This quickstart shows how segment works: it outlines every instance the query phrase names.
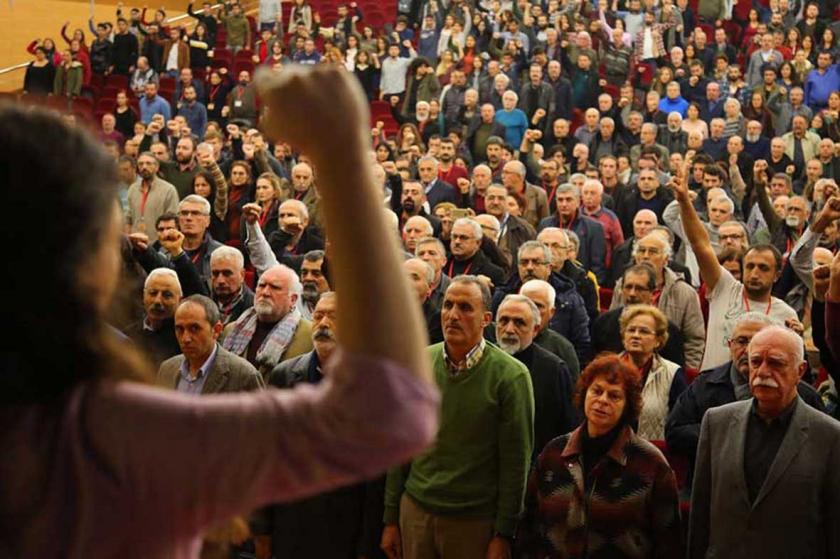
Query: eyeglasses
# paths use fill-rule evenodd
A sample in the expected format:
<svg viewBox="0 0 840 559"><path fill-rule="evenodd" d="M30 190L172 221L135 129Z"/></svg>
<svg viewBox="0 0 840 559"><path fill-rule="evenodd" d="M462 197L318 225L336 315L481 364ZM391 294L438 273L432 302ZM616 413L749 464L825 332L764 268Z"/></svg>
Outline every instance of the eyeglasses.
<svg viewBox="0 0 840 559"><path fill-rule="evenodd" d="M751 341L751 338L744 336L740 336L736 338L730 338L729 343L731 346L738 347L743 347L748 346Z"/></svg>

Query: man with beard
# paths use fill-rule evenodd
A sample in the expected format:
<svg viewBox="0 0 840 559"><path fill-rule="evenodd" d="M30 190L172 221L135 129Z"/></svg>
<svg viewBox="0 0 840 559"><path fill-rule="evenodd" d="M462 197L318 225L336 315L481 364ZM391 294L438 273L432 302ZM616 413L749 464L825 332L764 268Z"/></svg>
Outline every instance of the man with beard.
<svg viewBox="0 0 840 559"><path fill-rule="evenodd" d="M518 293L524 283L535 279L547 281L555 291L555 299L553 303L556 310L551 318L549 326L574 344L580 363L587 363L591 355L591 342L589 330L589 319L583 299L577 291L575 285L569 278L552 272L551 265L552 254L548 246L538 241L528 241L520 247L518 257L518 273L512 276L507 284L496 289L493 300L493 307L495 311L506 295Z"/></svg>
<svg viewBox="0 0 840 559"><path fill-rule="evenodd" d="M182 297L182 289L177 275L173 270L166 268L159 268L152 271L147 277L144 285L143 296L143 304L145 313L142 321L131 326L127 329L126 334L145 350L153 365L157 367L165 360L181 352L175 335L174 322L175 311Z"/></svg>
<svg viewBox="0 0 840 559"><path fill-rule="evenodd" d="M503 284L505 276L504 270L492 263L488 256L481 249L483 234L481 227L476 221L468 218L459 218L453 223L450 242L451 256L444 269L450 278L460 275L482 275L488 278L495 287Z"/></svg>
<svg viewBox="0 0 840 559"><path fill-rule="evenodd" d="M137 164L139 179L128 188L128 211L126 217L126 225L130 233L145 233L149 238L149 242L154 243L157 239L157 232L154 226L158 217L165 213L177 213L179 196L175 188L172 184L156 176L160 164L151 152L144 152L138 158Z"/></svg>
<svg viewBox="0 0 840 559"><path fill-rule="evenodd" d="M796 312L783 301L772 296L772 287L781 274L782 256L774 245L754 245L746 253L743 264L743 283L734 279L730 273L719 264L705 227L699 218L688 194L687 179L687 169L683 169L681 176L669 183L679 204L682 223L697 260L701 278L707 285L707 295L710 305L705 351L700 370L715 368L728 361L728 345L735 318L743 313L753 311L763 312L782 323L789 319L797 319Z"/></svg>
<svg viewBox="0 0 840 559"><path fill-rule="evenodd" d="M512 266L516 266L516 256L520 247L524 243L535 238L536 233L533 227L524 219L511 215L508 211L506 203L508 192L504 186L496 184L488 187L485 194L486 213L496 218L499 222L500 228L496 239L499 249Z"/></svg>
<svg viewBox="0 0 840 559"><path fill-rule="evenodd" d="M399 203L396 207L392 207L399 218L399 225L402 230L411 218L417 216L421 217L427 220L432 226L434 236L439 236L441 228L441 222L438 217L429 214L426 208L427 204L427 198L422 183L412 180L402 182L402 189L399 193Z"/></svg>
<svg viewBox="0 0 840 559"><path fill-rule="evenodd" d="M624 305L610 310L598 316L592 326L592 334L593 354L598 354L605 351L619 353L624 351L619 321L622 312L628 305L642 304L649 305L653 304L653 296L656 290L656 273L648 264L636 264L626 269L622 275L621 288ZM657 352L660 356L681 366L685 364L682 333L679 328L673 321L669 320L667 343Z"/></svg>
<svg viewBox="0 0 840 559"><path fill-rule="evenodd" d="M416 241L415 256L433 267L434 275L433 279L430 285L430 294L429 298L431 302L436 308L440 309L443 301L443 296L450 282L450 278L443 271L447 258L444 244L438 239L434 237L425 237Z"/></svg>
<svg viewBox="0 0 840 559"><path fill-rule="evenodd" d="M298 301L297 307L304 319L311 320L313 313L322 294L330 290L329 282L326 267L325 250L313 250L306 253L301 261L300 274L302 289L301 296Z"/></svg>
<svg viewBox="0 0 840 559"><path fill-rule="evenodd" d="M744 152L749 155L755 160L764 160L768 159L770 152L770 140L762 134L762 123L755 120L749 120L746 125L746 133L744 141Z"/></svg>
<svg viewBox="0 0 840 559"><path fill-rule="evenodd" d="M266 269L259 279L255 293L254 306L243 313L238 320L226 327L223 348L245 358L257 368L264 377L281 361L300 355L312 349L311 340L311 323L302 317L296 305L302 290L299 279L293 270L281 264Z"/></svg>
<svg viewBox="0 0 840 559"><path fill-rule="evenodd" d="M438 171L438 178L445 183L452 185L456 185L460 179L468 179L468 173L465 168L454 164L454 160L456 155L455 145L449 137L441 138L438 153L439 164Z"/></svg>
<svg viewBox="0 0 840 559"><path fill-rule="evenodd" d="M223 325L236 321L244 311L252 307L254 299L254 293L245 283L244 257L239 250L228 246L223 246L211 252L210 259L211 291L213 300L219 308L221 314L220 319Z"/></svg>
<svg viewBox="0 0 840 559"><path fill-rule="evenodd" d="M665 433L669 450L688 459L693 466L700 434L701 422L708 409L721 406L732 402L748 400L751 396L749 385L749 358L748 347L754 335L768 326L778 324L775 320L760 312L751 311L737 318L728 341L729 360L716 368L701 373L679 397L669 413ZM818 392L801 380L797 386L798 395L808 404L818 410L825 411Z"/></svg>
<svg viewBox="0 0 840 559"><path fill-rule="evenodd" d="M432 284L435 274L434 268L429 264L418 258L410 258L403 263L403 267L408 277L410 284L415 291L425 319L430 345L443 341L443 336L441 324L440 308L435 306L430 297L432 290Z"/></svg>
<svg viewBox="0 0 840 559"><path fill-rule="evenodd" d="M376 557L381 531L384 485L384 476L374 480L342 488L288 504L276 504L265 509L265 517L271 541L267 556L312 558L319 557L348 557L357 552L366 557ZM268 376L268 384L280 389L290 389L303 384L319 384L324 378L325 366L334 355L338 344L337 298L335 292L327 291L322 294L313 312L312 341L313 350L278 364Z"/></svg>
<svg viewBox="0 0 840 559"><path fill-rule="evenodd" d="M148 125L156 114L161 114L166 122L171 119L171 108L169 102L158 94L157 82L149 81L144 84L144 95L139 99L140 118L143 123Z"/></svg>
<svg viewBox="0 0 840 559"><path fill-rule="evenodd" d="M499 307L496 316L496 341L500 348L524 364L530 373L534 397L534 449L532 460L537 457L548 442L556 437L569 432L577 425L577 414L573 411L572 400L573 388L568 367L561 359L534 343L534 338L539 329L540 313L533 301L522 295L512 294L506 296Z"/></svg>
<svg viewBox="0 0 840 559"><path fill-rule="evenodd" d="M203 138L208 120L207 114L207 110L204 104L198 101L195 86L189 85L183 89L183 100L177 104L177 114L184 117L191 132L199 138Z"/></svg>
<svg viewBox="0 0 840 559"><path fill-rule="evenodd" d="M222 108L222 116L231 121L238 121L243 123L250 127L256 122L258 113L256 102L257 95L256 90L250 80L250 73L246 70L241 70L238 76L238 82L234 88L228 93L226 106Z"/></svg>

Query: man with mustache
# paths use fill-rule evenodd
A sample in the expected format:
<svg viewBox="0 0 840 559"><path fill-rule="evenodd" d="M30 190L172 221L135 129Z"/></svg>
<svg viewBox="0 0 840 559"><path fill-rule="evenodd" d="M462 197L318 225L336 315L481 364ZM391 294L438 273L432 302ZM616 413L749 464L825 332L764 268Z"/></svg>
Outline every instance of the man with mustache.
<svg viewBox="0 0 840 559"><path fill-rule="evenodd" d="M577 424L577 418L572 405L573 388L569 368L561 359L534 343L534 337L538 333L540 324L540 313L535 303L525 295L512 294L505 297L497 311L495 329L497 345L504 351L517 359L527 367L531 377L535 401L534 430L534 458L538 455L549 441L572 430Z"/></svg>
<svg viewBox="0 0 840 559"><path fill-rule="evenodd" d="M131 326L126 330L127 335L144 348L155 366L159 366L163 361L180 353L180 349L175 335L174 322L174 315L183 294L180 282L175 271L168 268L157 268L148 275L144 284L143 297L143 302L145 313L142 322Z"/></svg>
<svg viewBox="0 0 840 559"><path fill-rule="evenodd" d="M733 402L746 400L751 397L749 382L749 358L748 347L755 334L778 322L759 312L749 312L739 317L728 340L730 360L719 367L702 372L680 396L669 414L665 432L669 451L685 456L693 465L698 445L702 420L707 410ZM798 381L797 392L804 402L818 410L824 411L824 407L817 391L804 381Z"/></svg>
<svg viewBox="0 0 840 559"><path fill-rule="evenodd" d="M801 376L807 367L802 340L795 332L780 326L768 326L754 335L748 345L749 380L748 387L754 398L709 410L701 423L692 494L687 557L691 559L706 557L761 557L822 558L837 557L840 547L840 482L840 454L837 449L840 438L840 423L817 411L797 396Z"/></svg>
<svg viewBox="0 0 840 559"><path fill-rule="evenodd" d="M330 290L326 267L325 250L311 250L304 255L300 267L300 276L302 288L301 296L298 300L297 308L305 319L310 320L318 302L322 294Z"/></svg>
<svg viewBox="0 0 840 559"><path fill-rule="evenodd" d="M435 275L435 271L432 265L417 257L406 260L403 264L403 268L407 275L411 286L414 290L422 310L426 325L430 343L434 344L443 341L440 310L431 299L432 287Z"/></svg>
<svg viewBox="0 0 840 559"><path fill-rule="evenodd" d="M381 531L383 476L374 480L346 487L292 503L273 505L264 510L271 546L269 556L282 557L349 557L358 552L361 556L372 557L378 545ZM302 384L319 384L323 379L324 367L334 354L338 343L337 300L335 292L326 291L319 297L312 316L312 351L280 363L269 373L268 384L281 389L290 389Z"/></svg>

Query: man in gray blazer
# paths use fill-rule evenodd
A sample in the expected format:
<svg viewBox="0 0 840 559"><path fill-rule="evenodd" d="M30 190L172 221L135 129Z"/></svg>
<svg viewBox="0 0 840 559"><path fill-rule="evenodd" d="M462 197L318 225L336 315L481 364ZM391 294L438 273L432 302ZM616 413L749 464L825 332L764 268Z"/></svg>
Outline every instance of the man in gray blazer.
<svg viewBox="0 0 840 559"><path fill-rule="evenodd" d="M840 558L840 423L808 406L797 396L797 384L806 367L801 339L791 331L779 326L771 326L756 333L749 346L750 369L749 378L753 399L710 409L702 421L693 488L689 533L689 558L744 558L825 559Z"/></svg>
<svg viewBox="0 0 840 559"><path fill-rule="evenodd" d="M185 393L199 395L258 390L265 387L262 378L252 364L222 348L217 342L223 328L218 307L210 298L200 295L194 295L182 300L175 313L175 333L182 353L163 362L158 372L157 381L159 385Z"/></svg>

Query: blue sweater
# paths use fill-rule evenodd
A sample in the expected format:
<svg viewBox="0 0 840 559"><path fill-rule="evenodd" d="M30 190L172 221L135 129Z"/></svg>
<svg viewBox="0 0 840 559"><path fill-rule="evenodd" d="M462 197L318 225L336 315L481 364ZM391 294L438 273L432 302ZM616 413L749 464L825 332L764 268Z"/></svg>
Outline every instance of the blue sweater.
<svg viewBox="0 0 840 559"><path fill-rule="evenodd" d="M150 101L144 96L140 98L139 103L140 112L141 119L144 124L149 124L155 114L160 114L164 117L165 121L171 120L171 108L169 103L163 98L158 95Z"/></svg>
<svg viewBox="0 0 840 559"><path fill-rule="evenodd" d="M661 99L658 109L667 115L671 112L678 112L684 119L689 103L681 96L673 100L667 97Z"/></svg>
<svg viewBox="0 0 840 559"><path fill-rule="evenodd" d="M840 64L832 64L822 76L815 68L809 73L805 84L805 104L814 109L824 108L827 104L829 94L840 89Z"/></svg>
<svg viewBox="0 0 840 559"><path fill-rule="evenodd" d="M496 113L495 118L496 122L502 124L505 128L505 141L515 149L518 149L522 141L525 132L528 127L528 121L525 113L521 110L516 108L510 111L501 110Z"/></svg>

